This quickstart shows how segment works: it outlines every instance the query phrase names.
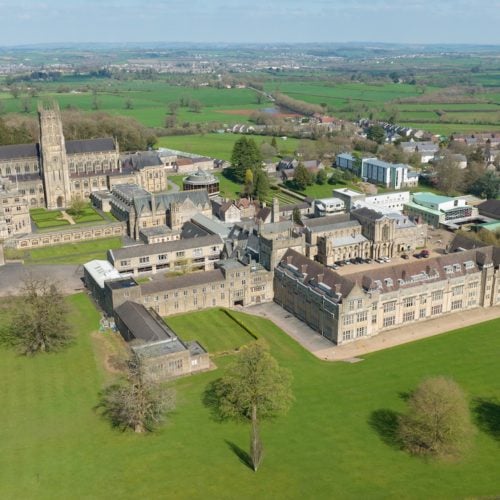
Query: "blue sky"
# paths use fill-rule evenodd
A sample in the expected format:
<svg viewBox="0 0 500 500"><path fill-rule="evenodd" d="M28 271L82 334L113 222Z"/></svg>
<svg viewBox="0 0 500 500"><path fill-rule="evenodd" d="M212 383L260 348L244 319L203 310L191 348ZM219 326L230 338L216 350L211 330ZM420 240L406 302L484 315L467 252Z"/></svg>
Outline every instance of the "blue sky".
<svg viewBox="0 0 500 500"><path fill-rule="evenodd" d="M320 42L375 41L379 42L500 44L500 0L163 0L0 0L0 45L54 42L135 42L146 41L220 42Z"/></svg>

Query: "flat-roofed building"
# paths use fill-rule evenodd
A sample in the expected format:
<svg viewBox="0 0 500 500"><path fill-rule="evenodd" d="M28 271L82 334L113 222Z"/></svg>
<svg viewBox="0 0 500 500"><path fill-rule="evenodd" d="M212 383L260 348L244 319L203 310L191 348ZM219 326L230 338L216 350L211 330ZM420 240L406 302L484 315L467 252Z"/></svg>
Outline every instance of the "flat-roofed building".
<svg viewBox="0 0 500 500"><path fill-rule="evenodd" d="M160 271L173 272L207 271L213 269L215 262L219 261L223 246L223 242L219 235L208 235L195 238L183 239L145 245L137 245L116 249L108 250L108 261L121 273L132 274L136 276L143 273L149 273L153 274Z"/></svg>
<svg viewBox="0 0 500 500"><path fill-rule="evenodd" d="M458 221L464 222L478 217L478 209L468 204L464 198L460 197L450 197L438 195L428 192L412 193L411 200L404 205L404 211L409 215L421 217L424 222L437 228L441 225L451 223Z"/></svg>

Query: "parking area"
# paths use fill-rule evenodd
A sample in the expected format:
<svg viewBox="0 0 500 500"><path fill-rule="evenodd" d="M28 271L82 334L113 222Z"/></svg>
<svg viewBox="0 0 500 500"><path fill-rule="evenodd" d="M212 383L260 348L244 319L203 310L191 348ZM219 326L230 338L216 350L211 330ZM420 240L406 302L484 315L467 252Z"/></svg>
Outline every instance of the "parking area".
<svg viewBox="0 0 500 500"><path fill-rule="evenodd" d="M0 296L16 295L20 293L22 289L24 280L28 277L32 277L36 279L47 279L51 282L55 283L60 291L65 294L72 294L84 290L84 286L82 281L83 273L83 268L79 265L26 265L16 262L0 266Z"/></svg>

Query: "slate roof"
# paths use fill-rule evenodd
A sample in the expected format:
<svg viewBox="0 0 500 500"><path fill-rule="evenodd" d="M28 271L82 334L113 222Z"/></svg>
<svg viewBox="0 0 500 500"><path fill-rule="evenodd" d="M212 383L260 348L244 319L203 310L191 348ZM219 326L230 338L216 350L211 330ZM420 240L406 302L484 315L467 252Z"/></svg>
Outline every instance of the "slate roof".
<svg viewBox="0 0 500 500"><path fill-rule="evenodd" d="M498 219L500 219L500 200L492 199L485 201L477 206L480 214L489 215L493 216Z"/></svg>
<svg viewBox="0 0 500 500"><path fill-rule="evenodd" d="M295 275L305 283L314 288L316 292L332 296L319 286L319 280L333 291L340 292L344 298L358 285L366 289L378 289L384 293L394 291L402 287L406 288L419 285L424 281L441 280L447 276L443 267L455 264L460 264L459 268L449 275L454 277L472 272L477 272L480 265L491 263L497 267L500 263L500 247L489 246L482 248L463 251L421 260L377 268L343 276L293 250L288 249L278 266L289 273L291 264L296 270ZM416 276L427 277L423 280L411 278ZM463 265L467 262L473 266L468 269Z"/></svg>
<svg viewBox="0 0 500 500"><path fill-rule="evenodd" d="M66 154L76 154L98 152L104 152L115 151L116 148L114 140L111 138L100 138L96 139L72 140L66 141Z"/></svg>
<svg viewBox="0 0 500 500"><path fill-rule="evenodd" d="M354 216L358 215L362 217L366 218L370 220L377 220L381 219L386 216L384 214L380 212L366 207L362 207L351 212Z"/></svg>
<svg viewBox="0 0 500 500"><path fill-rule="evenodd" d="M134 169L139 170L151 166L159 166L163 165L163 164L157 152L153 151L148 151L144 152L138 152L134 154L128 156L124 159L123 164L124 168L131 167Z"/></svg>
<svg viewBox="0 0 500 500"><path fill-rule="evenodd" d="M202 237L210 234L209 232L197 225L190 221L187 221L182 227L181 235L181 239L189 239Z"/></svg>
<svg viewBox="0 0 500 500"><path fill-rule="evenodd" d="M8 160L20 158L35 158L39 157L39 145L35 143L31 144L27 144L11 145L0 146L0 161L4 160Z"/></svg>
<svg viewBox="0 0 500 500"><path fill-rule="evenodd" d="M127 301L114 309L115 315L125 324L133 338L128 338L121 332L127 342L136 339L145 342L156 342L176 338L175 333L164 323L159 321L141 304L129 301Z"/></svg>

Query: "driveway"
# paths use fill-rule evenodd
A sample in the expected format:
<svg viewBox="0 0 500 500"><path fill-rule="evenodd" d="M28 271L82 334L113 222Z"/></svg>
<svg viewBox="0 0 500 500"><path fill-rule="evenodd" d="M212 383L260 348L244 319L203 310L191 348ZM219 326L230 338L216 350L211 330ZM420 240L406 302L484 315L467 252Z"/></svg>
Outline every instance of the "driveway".
<svg viewBox="0 0 500 500"><path fill-rule="evenodd" d="M360 356L373 352L425 338L486 321L500 318L500 306L488 308L481 308L450 314L423 322L416 322L381 333L373 337L359 340L339 346L335 345L322 336L275 303L274 302L254 306L244 309L244 312L269 319L319 359L330 361L358 361Z"/></svg>
<svg viewBox="0 0 500 500"><path fill-rule="evenodd" d="M24 279L29 276L33 276L36 279L46 279L56 283L60 291L65 294L73 294L84 290L82 279L83 275L83 266L79 265L33 265L25 266L23 263L8 263L4 266L0 266L0 296L14 295L19 294L22 288Z"/></svg>

